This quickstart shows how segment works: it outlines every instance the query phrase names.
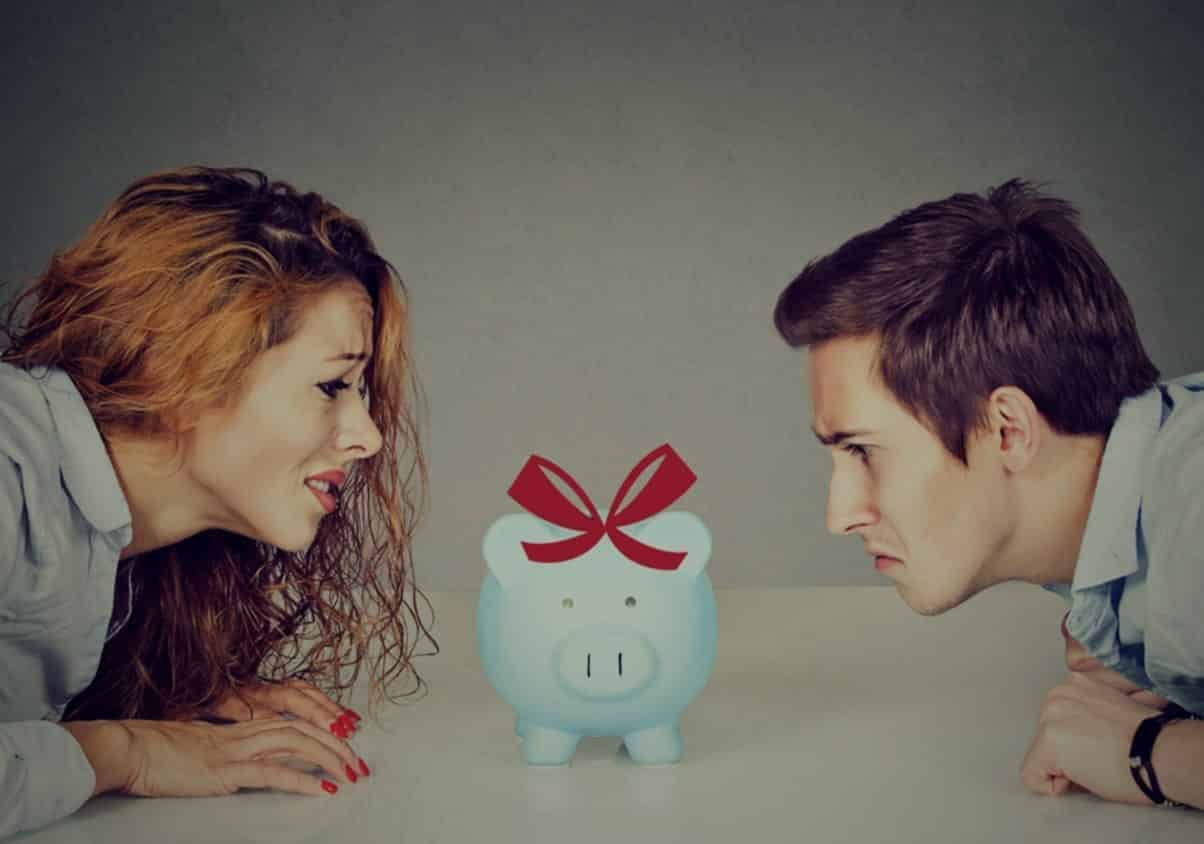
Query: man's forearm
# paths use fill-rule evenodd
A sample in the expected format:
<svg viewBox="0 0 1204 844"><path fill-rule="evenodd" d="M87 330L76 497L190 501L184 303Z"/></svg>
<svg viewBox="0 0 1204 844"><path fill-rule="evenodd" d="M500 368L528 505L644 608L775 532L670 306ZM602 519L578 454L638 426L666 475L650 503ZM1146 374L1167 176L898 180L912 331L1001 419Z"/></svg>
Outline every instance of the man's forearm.
<svg viewBox="0 0 1204 844"><path fill-rule="evenodd" d="M1185 720L1170 723L1164 727L1155 744L1151 757L1151 763L1156 773L1162 792L1171 800L1204 810L1204 721L1191 721Z"/></svg>

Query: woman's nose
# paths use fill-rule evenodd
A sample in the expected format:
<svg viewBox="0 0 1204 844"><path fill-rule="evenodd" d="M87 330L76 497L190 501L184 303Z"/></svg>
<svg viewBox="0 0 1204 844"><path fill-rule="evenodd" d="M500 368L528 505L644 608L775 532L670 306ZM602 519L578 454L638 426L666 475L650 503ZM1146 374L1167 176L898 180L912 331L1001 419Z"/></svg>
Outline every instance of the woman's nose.
<svg viewBox="0 0 1204 844"><path fill-rule="evenodd" d="M383 436L364 403L356 401L355 408L348 412L347 417L340 426L336 446L341 451L355 450L362 453L355 455L361 459L370 458L379 451L383 443Z"/></svg>

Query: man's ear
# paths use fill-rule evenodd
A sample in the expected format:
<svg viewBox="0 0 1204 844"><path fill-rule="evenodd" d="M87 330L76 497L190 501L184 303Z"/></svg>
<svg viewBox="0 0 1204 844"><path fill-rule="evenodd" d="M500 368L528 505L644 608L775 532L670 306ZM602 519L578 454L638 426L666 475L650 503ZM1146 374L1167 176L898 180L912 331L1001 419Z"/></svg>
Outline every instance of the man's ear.
<svg viewBox="0 0 1204 844"><path fill-rule="evenodd" d="M1047 423L1027 393L1018 387L1009 385L996 388L988 397L986 408L992 448L998 456L1001 463L1008 471L1019 472L1029 465L1039 451L1046 435Z"/></svg>

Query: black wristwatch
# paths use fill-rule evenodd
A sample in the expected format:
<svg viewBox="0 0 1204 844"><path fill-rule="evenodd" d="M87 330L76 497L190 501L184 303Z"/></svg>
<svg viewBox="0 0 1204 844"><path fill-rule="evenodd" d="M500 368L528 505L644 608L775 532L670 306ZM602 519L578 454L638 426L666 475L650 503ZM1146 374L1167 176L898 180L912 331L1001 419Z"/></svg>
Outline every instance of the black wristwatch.
<svg viewBox="0 0 1204 844"><path fill-rule="evenodd" d="M1165 725L1176 720L1199 720L1199 717L1174 703L1169 703L1163 711L1142 721L1134 733L1129 752L1130 773L1141 791L1156 805L1167 807L1184 807L1185 805L1168 799L1161 790L1151 762L1152 753L1155 741Z"/></svg>

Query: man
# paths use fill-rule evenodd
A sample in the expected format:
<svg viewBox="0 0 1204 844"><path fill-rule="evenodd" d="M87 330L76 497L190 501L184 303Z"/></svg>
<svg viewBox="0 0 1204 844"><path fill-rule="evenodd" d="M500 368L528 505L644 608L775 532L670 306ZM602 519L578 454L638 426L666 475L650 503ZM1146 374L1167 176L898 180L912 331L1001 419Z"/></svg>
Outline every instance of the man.
<svg viewBox="0 0 1204 844"><path fill-rule="evenodd" d="M1142 348L1128 300L1106 265L1079 228L1074 207L1017 179L983 195L961 194L919 206L810 263L781 294L773 317L788 344L807 347L814 432L834 454L827 513L830 531L858 536L905 602L924 615L940 614L995 583L1021 579L1060 592L1070 607L1062 626L1070 677L1048 694L1020 776L1033 792L1056 795L1078 786L1109 800L1204 807L1204 721L1190 719L1204 713L1204 372L1164 384Z"/></svg>

